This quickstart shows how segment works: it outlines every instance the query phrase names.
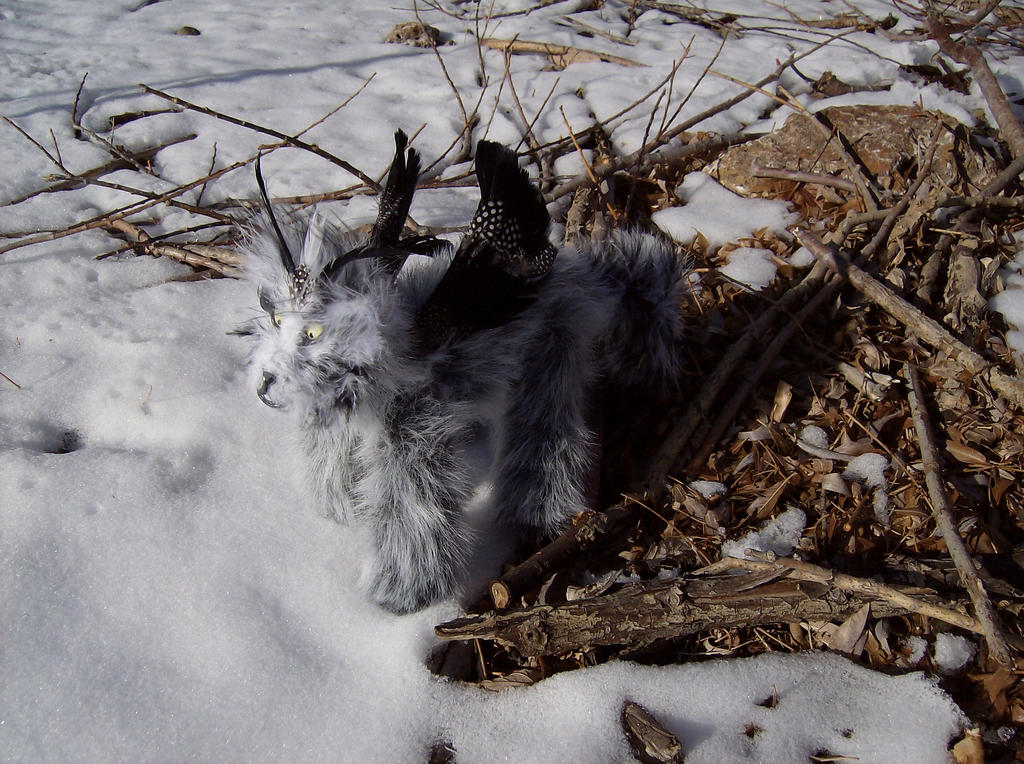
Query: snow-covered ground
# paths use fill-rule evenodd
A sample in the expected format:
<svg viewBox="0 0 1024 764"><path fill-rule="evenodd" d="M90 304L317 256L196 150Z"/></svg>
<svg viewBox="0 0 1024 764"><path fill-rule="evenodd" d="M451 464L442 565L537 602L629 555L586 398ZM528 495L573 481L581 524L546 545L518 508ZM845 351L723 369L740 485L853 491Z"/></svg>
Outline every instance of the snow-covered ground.
<svg viewBox="0 0 1024 764"><path fill-rule="evenodd" d="M884 677L831 655L779 656L661 668L614 664L556 676L531 687L494 695L437 678L424 667L434 624L458 614L458 602L444 602L412 616L394 617L367 603L355 585L363 553L349 531L317 515L303 499L291 421L260 404L244 381L244 342L227 334L255 309L255 296L233 280L183 283L184 265L146 258L93 259L113 246L104 234L88 233L0 254L0 388L0 758L6 761L423 761L433 741L451 740L459 761L628 761L618 718L624 698L642 703L680 736L689 762L797 761L822 750L864 761L940 762L963 720L960 710L925 676ZM81 78L88 72L78 108L86 126L100 131L109 116L168 104L137 89L138 82L290 134L314 122L366 83L349 105L304 136L376 177L388 166L394 128L405 128L429 162L451 144L463 125L458 105L433 51L382 43L391 27L414 18L411 10L369 0L270 2L11 0L0 5L0 111L79 172L109 160L103 147L75 139L69 116ZM662 80L688 45L670 100L671 114L723 42L714 31L657 11L644 11L629 31L626 0L607 0L603 8L573 17L638 44L584 36L558 21L585 3L572 1L488 22L490 36L569 44L631 58L642 68L593 61L550 72L541 56L513 55L509 72L530 118L555 89L534 128L541 142L565 135L562 113L576 130L622 110ZM895 42L867 32L850 34L800 63L810 78L830 68L850 83L894 82L892 90L869 98L942 109L965 122L984 100L910 80L897 65L928 62L936 47L930 42ZM149 186L157 192L247 157L269 138L192 111L132 121L117 130L116 140L134 149L196 132L197 138L160 151ZM719 0L710 7L742 15L738 23L761 28L727 40L713 69L752 82L824 36L791 21L846 11L832 3ZM489 80L477 136L518 144L521 134L499 51L478 51L469 22L421 7L421 15L451 42L439 50L468 109L479 97L480 55ZM0 208L0 231L58 229L131 201L122 191L90 187ZM287 148L268 155L263 167L274 196L325 191L352 183L346 172L309 153ZM39 188L53 169L46 157L8 124L0 125L0 202ZM412 216L428 225L463 225L477 202L471 188L420 193ZM771 99L757 94L698 127L729 132L760 121ZM723 77L706 76L679 114L682 120L724 100L739 87ZM610 125L617 149L639 148L655 98ZM204 201L255 195L251 168L246 166L205 189ZM351 226L372 220L375 206L366 197L327 206L331 216ZM910 24L893 4L866 0L856 7L876 19L895 13L898 31ZM992 63L997 74L1020 89L1020 58ZM184 226L185 213L169 211L149 231ZM496 0L494 13L528 7L524 0ZM782 81L792 93L807 91L805 82L789 73ZM716 190L691 180L695 201ZM139 185L139 173L106 177ZM201 34L174 34L186 24ZM465 13L469 4L443 3Z"/></svg>

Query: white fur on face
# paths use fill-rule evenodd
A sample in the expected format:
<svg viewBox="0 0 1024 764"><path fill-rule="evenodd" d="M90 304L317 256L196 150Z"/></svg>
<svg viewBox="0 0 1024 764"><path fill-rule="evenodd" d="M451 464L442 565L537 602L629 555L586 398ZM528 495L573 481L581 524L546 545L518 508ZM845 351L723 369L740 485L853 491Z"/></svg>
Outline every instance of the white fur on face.
<svg viewBox="0 0 1024 764"><path fill-rule="evenodd" d="M333 300L322 308L317 301L312 307L296 309L280 309L258 320L255 326L255 341L250 358L250 376L255 390L265 384L264 398L280 408L298 407L301 411L313 407L330 407L334 402L347 401L353 404L360 396L362 379L372 375L384 354L384 339L376 306L365 296L349 291L344 297Z"/></svg>

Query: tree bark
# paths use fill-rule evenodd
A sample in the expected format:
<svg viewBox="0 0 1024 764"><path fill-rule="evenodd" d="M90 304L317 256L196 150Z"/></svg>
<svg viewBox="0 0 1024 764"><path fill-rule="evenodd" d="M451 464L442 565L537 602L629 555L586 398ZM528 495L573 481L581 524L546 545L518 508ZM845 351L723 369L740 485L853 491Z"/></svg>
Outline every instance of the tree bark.
<svg viewBox="0 0 1024 764"><path fill-rule="evenodd" d="M489 613L456 619L435 627L435 634L442 640L489 639L517 650L523 657L534 657L605 645L640 645L664 638L673 638L715 627L726 628L773 623L789 623L807 620L842 621L869 601L875 618L903 614L908 610L868 596L841 591L817 582L788 580L776 572L739 575L693 576L658 582L627 585L608 595L556 605L542 605L506 613Z"/></svg>

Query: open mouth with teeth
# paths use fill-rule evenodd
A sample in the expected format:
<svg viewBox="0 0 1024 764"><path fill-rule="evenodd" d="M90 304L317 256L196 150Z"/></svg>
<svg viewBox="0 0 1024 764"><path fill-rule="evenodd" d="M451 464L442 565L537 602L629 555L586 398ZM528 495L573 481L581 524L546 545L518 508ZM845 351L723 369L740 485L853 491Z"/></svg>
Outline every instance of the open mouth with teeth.
<svg viewBox="0 0 1024 764"><path fill-rule="evenodd" d="M363 368L356 366L330 380L334 385L327 385L335 390L333 403L336 408L350 411L355 407L358 397L355 382L363 378ZM259 399L267 406L273 408L284 408L285 404L276 400L271 396L270 392L277 379L274 374L264 371L256 391Z"/></svg>
<svg viewBox="0 0 1024 764"><path fill-rule="evenodd" d="M282 404L277 402L270 398L268 392L270 388L276 380L276 377L271 373L264 371L262 375L261 381L257 389L257 395L262 402L268 406L274 408L283 408Z"/></svg>

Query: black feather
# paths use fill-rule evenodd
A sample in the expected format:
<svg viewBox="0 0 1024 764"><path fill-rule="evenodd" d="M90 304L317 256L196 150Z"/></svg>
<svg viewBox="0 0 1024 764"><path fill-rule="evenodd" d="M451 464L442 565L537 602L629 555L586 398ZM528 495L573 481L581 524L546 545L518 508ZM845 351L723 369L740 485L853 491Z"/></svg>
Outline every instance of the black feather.
<svg viewBox="0 0 1024 764"><path fill-rule="evenodd" d="M385 185L380 197L377 218L366 243L348 251L331 262L321 273L321 278L328 281L333 279L344 265L360 259L374 258L387 271L397 273L410 253L434 256L450 246L446 241L430 236L402 237L419 176L420 160L419 153L409 147L407 152L408 138L401 129L394 133L396 151Z"/></svg>
<svg viewBox="0 0 1024 764"><path fill-rule="evenodd" d="M519 165L516 154L507 147L482 140L477 146L476 171L481 193L481 200L468 233L461 243L448 270L418 314L417 325L422 350L429 351L451 336L460 336L506 324L534 301L539 284L551 269L556 253L548 238L550 218L540 193Z"/></svg>
<svg viewBox="0 0 1024 764"><path fill-rule="evenodd" d="M447 251L453 246L446 240L431 236L412 236L403 238L398 241L398 249L404 251L420 255L432 257Z"/></svg>
<svg viewBox="0 0 1024 764"><path fill-rule="evenodd" d="M555 252L548 238L550 218L539 190L531 181L525 171L519 167L517 155L507 147L494 142L480 141L477 146L476 172L481 193L481 201L473 218L470 239L483 239L492 251L488 255L502 265L508 273L526 276L539 276L550 270Z"/></svg>
<svg viewBox="0 0 1024 764"><path fill-rule="evenodd" d="M261 170L261 160L262 154L258 154L255 163L255 171L258 187L279 243L282 262L289 273L294 274L296 270L296 266L295 261L280 228L270 202Z"/></svg>
<svg viewBox="0 0 1024 764"><path fill-rule="evenodd" d="M420 169L420 158L418 152L411 148L406 152L408 138L401 129L395 132L396 151L379 204L378 216L369 238L369 248L397 247L406 223L418 180ZM381 257L385 267L393 272L398 272L405 260L404 256Z"/></svg>
<svg viewBox="0 0 1024 764"><path fill-rule="evenodd" d="M378 249L371 248L369 245L360 245L337 257L324 267L320 274L319 279L324 282L333 280L340 270L344 266L355 261L364 259L386 257L394 250L388 248Z"/></svg>

